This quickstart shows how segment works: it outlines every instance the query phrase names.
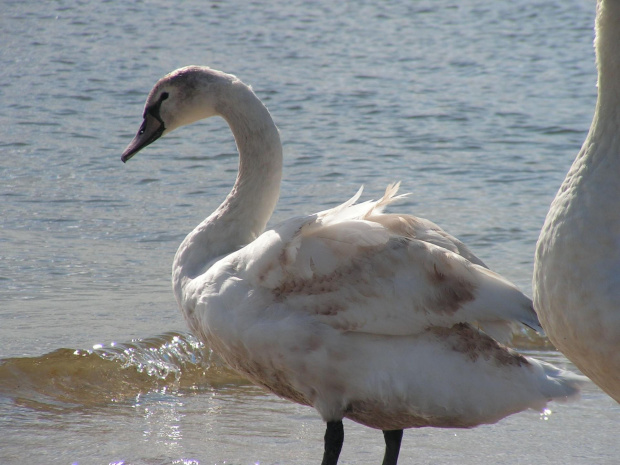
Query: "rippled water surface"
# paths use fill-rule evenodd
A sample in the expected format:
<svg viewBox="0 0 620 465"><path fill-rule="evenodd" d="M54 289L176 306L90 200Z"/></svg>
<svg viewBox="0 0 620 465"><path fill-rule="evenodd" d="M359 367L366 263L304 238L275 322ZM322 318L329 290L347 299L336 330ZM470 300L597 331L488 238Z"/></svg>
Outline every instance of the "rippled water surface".
<svg viewBox="0 0 620 465"><path fill-rule="evenodd" d="M281 131L286 156L281 200L271 222L340 203L365 184L365 198L377 197L389 182L402 180L402 190L413 193L399 208L433 220L466 242L486 263L530 293L534 247L546 210L588 130L596 98L593 35L594 0L497 2L481 1L308 2L302 1L246 2L70 2L4 1L0 15L0 198L0 464L298 464L319 463L324 425L313 410L281 400L240 379L188 334L170 289L170 263L181 238L221 202L236 177L235 143L223 121L210 120L176 132L123 166L119 156L140 124L143 103L153 83L170 70L188 64L205 64L235 74L251 85L270 110ZM580 403L551 405L551 413L524 412L492 425L464 431L422 429L406 431L400 463L617 464L620 408L593 385L588 385ZM379 463L384 444L380 433L346 421L342 464ZM575 369L541 340L528 353L554 363Z"/></svg>

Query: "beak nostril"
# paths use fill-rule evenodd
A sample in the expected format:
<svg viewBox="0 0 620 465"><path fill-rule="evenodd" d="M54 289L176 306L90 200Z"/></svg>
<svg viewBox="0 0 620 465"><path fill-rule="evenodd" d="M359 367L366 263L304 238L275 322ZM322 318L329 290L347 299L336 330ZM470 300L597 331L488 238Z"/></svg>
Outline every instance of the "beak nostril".
<svg viewBox="0 0 620 465"><path fill-rule="evenodd" d="M138 134L143 135L146 129L147 121L145 117L139 129Z"/></svg>
<svg viewBox="0 0 620 465"><path fill-rule="evenodd" d="M149 116L153 116L149 114L142 123L136 135L122 155L121 159L124 163L131 158L136 153L159 138L165 130L165 126L159 117L157 119L159 125L151 119L149 129Z"/></svg>

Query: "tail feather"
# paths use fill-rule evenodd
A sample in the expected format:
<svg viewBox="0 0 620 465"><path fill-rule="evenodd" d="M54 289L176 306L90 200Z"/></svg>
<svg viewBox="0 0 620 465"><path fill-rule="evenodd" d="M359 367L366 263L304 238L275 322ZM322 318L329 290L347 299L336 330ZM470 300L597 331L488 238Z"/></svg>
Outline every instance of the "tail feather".
<svg viewBox="0 0 620 465"><path fill-rule="evenodd" d="M558 368L548 363L538 360L533 361L539 366L543 373L540 386L542 394L549 400L562 401L577 400L580 396L581 388L589 381L587 377Z"/></svg>

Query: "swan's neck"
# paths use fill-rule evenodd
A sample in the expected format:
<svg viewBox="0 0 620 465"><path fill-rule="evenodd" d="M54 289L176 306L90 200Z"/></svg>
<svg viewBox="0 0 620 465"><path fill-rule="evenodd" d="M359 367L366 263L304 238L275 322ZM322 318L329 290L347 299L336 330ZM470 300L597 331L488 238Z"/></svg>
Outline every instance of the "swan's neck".
<svg viewBox="0 0 620 465"><path fill-rule="evenodd" d="M600 142L600 137L604 136L609 142L620 130L620 0L599 0L597 6L595 47L598 72L598 97L590 137L596 139L592 142Z"/></svg>
<svg viewBox="0 0 620 465"><path fill-rule="evenodd" d="M177 300L181 303L184 287L193 279L203 273L215 259L230 253L240 247L249 243L262 233L274 209L278 199L282 172L282 149L278 131L267 109L256 96L249 87L237 81L228 88L216 110L228 123L234 135L240 158L238 175L232 190L220 206L185 238L178 250L173 263L173 286Z"/></svg>
<svg viewBox="0 0 620 465"><path fill-rule="evenodd" d="M620 97L620 0L599 0L597 5L595 46L596 52L598 72L599 106L602 110L606 111L608 107L614 109L616 114Z"/></svg>
<svg viewBox="0 0 620 465"><path fill-rule="evenodd" d="M592 123L589 133L579 154L569 173L565 184L570 183L574 185L584 183L591 185L609 182L609 177L617 178L620 167L620 0L599 0L597 5L595 46L598 75L598 96Z"/></svg>

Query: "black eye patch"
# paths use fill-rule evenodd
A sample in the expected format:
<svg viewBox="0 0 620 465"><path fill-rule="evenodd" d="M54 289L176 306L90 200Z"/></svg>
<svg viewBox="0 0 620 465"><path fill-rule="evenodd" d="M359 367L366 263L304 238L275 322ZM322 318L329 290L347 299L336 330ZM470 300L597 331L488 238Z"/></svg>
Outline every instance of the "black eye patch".
<svg viewBox="0 0 620 465"><path fill-rule="evenodd" d="M160 108L163 101L169 97L169 92L163 92L156 103L146 108L144 116L145 118L147 113L158 121L163 125L164 123L160 116Z"/></svg>

